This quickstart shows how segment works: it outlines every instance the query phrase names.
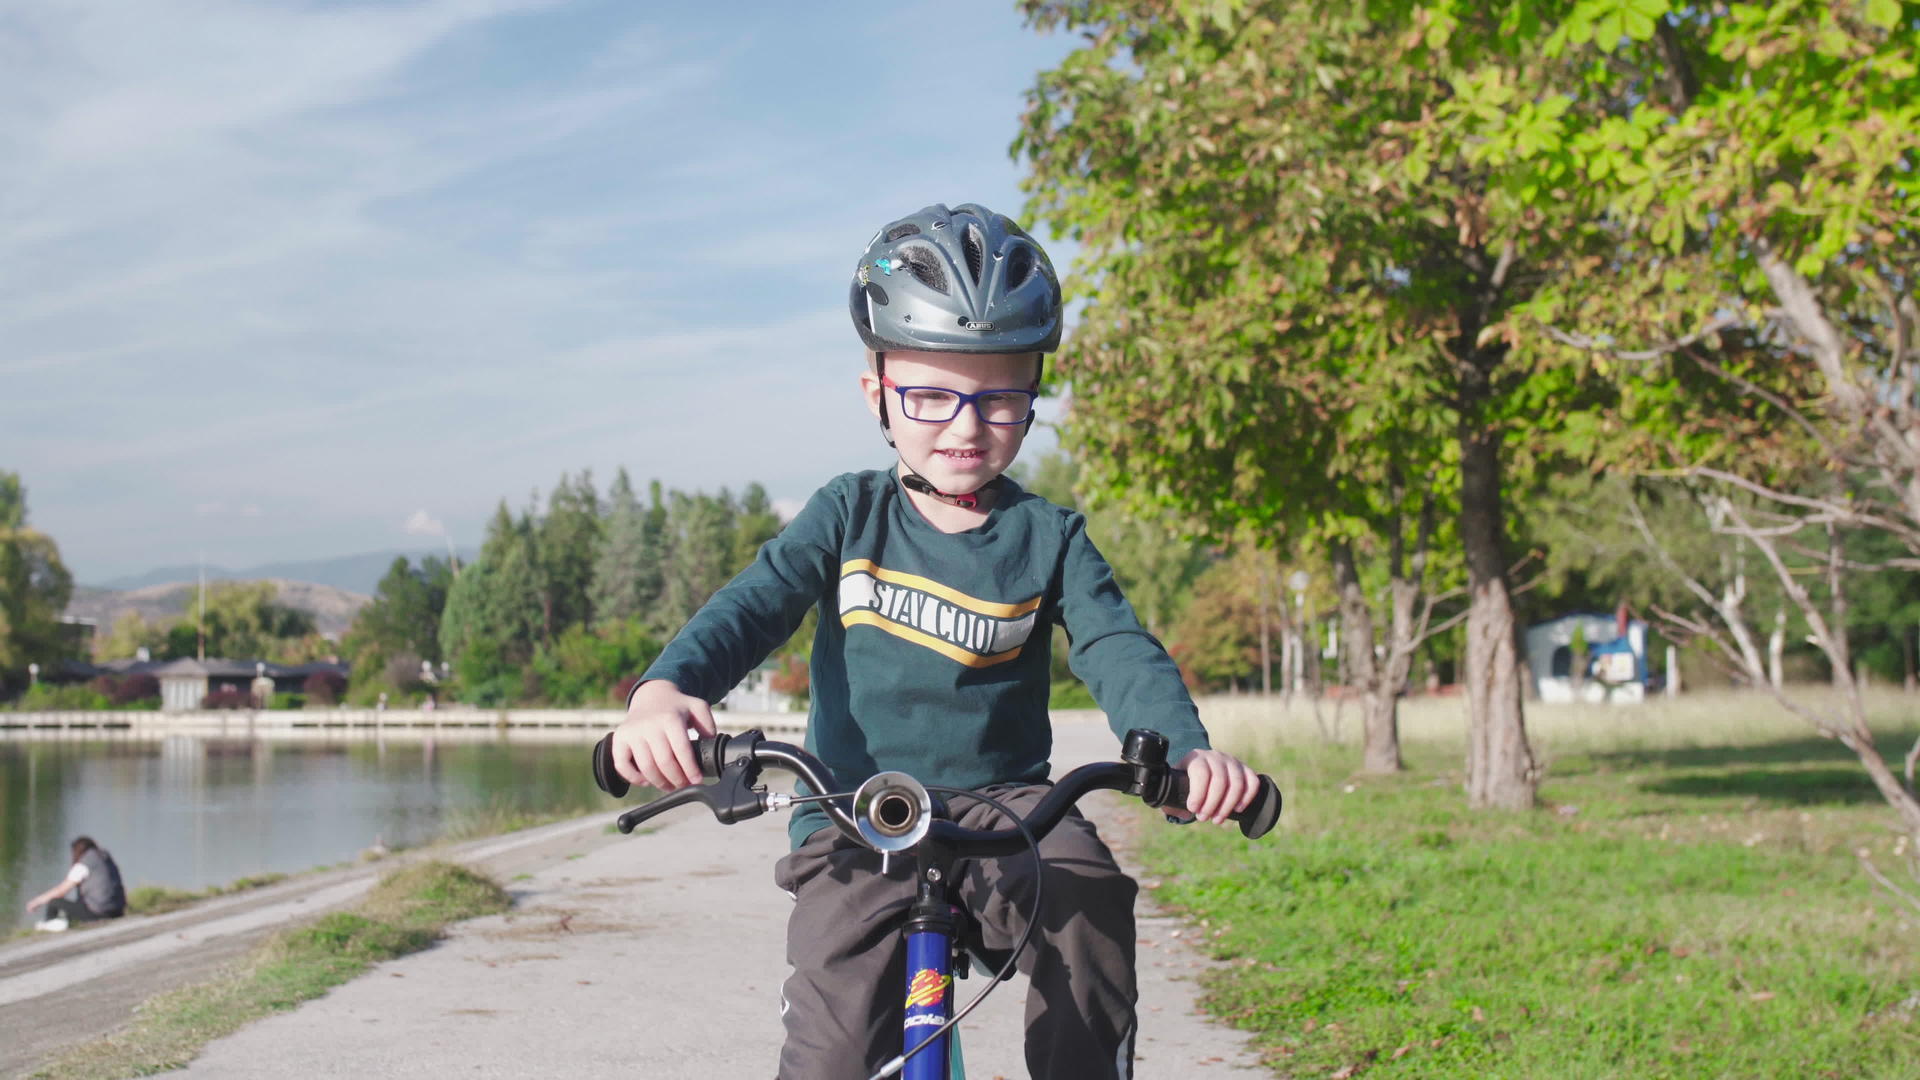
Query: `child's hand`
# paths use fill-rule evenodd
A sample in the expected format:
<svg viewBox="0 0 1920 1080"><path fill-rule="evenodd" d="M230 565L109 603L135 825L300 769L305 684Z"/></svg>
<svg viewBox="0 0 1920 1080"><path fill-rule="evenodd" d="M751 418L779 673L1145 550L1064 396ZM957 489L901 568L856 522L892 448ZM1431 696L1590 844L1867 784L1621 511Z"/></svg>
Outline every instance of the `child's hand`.
<svg viewBox="0 0 1920 1080"><path fill-rule="evenodd" d="M1217 750L1197 749L1185 755L1176 765L1188 775L1189 789L1186 811L1199 819L1217 824L1228 824L1230 815L1245 809L1259 789L1258 773L1234 756ZM1186 816L1171 808L1165 808L1174 817Z"/></svg>
<svg viewBox="0 0 1920 1080"><path fill-rule="evenodd" d="M718 731L707 701L683 693L671 682L656 679L642 684L632 697L625 719L613 733L612 751L615 770L631 784L647 784L666 792L701 782L702 776L688 730L692 727L711 737Z"/></svg>

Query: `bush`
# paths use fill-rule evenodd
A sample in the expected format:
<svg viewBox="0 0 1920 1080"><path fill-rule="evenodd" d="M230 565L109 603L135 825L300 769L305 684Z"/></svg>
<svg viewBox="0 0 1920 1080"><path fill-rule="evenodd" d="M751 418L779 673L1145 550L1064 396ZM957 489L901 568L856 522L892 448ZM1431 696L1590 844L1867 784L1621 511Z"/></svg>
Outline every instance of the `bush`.
<svg viewBox="0 0 1920 1080"><path fill-rule="evenodd" d="M268 708L276 710L295 710L304 708L306 703L305 695L289 693L277 693L272 696Z"/></svg>
<svg viewBox="0 0 1920 1080"><path fill-rule="evenodd" d="M93 680L91 685L94 690L106 697L113 707L122 708L158 707L160 700L160 687L156 677L146 673L134 673L125 675L103 675Z"/></svg>
<svg viewBox="0 0 1920 1080"><path fill-rule="evenodd" d="M200 707L207 710L231 709L229 710L251 709L254 704L251 694L242 688L230 686L224 686L215 689L203 697Z"/></svg>
<svg viewBox="0 0 1920 1080"><path fill-rule="evenodd" d="M12 706L18 711L48 711L103 710L109 708L109 701L105 695L85 684L55 686L44 682L39 682L30 687Z"/></svg>
<svg viewBox="0 0 1920 1080"><path fill-rule="evenodd" d="M1076 679L1054 681L1051 685L1049 700L1049 709L1057 710L1076 709L1093 709L1099 707L1085 684Z"/></svg>
<svg viewBox="0 0 1920 1080"><path fill-rule="evenodd" d="M338 703L346 687L346 680L336 672L326 672L322 671L309 675L302 685L307 701L312 705L330 706Z"/></svg>
<svg viewBox="0 0 1920 1080"><path fill-rule="evenodd" d="M660 643L646 632L639 620L627 620L606 625L591 631L581 626L571 627L550 646L540 647L527 674L537 674L537 683L522 688L526 697L537 695L555 705L589 705L610 703L623 680L650 665L660 652Z"/></svg>
<svg viewBox="0 0 1920 1080"><path fill-rule="evenodd" d="M769 680L770 687L776 692L788 695L798 704L806 704L810 696L810 667L807 659L797 654L788 654L778 659L778 669Z"/></svg>

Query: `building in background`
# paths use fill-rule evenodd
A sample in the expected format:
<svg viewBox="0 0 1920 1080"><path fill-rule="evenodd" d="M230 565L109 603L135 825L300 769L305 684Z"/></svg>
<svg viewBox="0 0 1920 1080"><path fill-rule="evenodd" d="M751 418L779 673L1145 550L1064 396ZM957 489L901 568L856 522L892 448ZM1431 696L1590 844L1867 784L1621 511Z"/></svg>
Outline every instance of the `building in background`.
<svg viewBox="0 0 1920 1080"><path fill-rule="evenodd" d="M1615 614L1575 613L1533 625L1525 633L1527 660L1539 699L1547 703L1583 702L1594 703L1635 704L1645 701L1648 679L1646 622L1631 617L1623 604ZM1585 641L1585 668L1575 679L1575 632Z"/></svg>

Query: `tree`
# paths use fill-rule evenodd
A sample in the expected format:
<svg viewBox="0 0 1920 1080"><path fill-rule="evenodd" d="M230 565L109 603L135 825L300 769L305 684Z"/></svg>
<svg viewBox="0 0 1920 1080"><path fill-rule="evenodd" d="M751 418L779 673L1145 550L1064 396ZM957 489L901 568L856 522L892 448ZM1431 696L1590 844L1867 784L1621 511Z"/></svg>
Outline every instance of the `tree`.
<svg viewBox="0 0 1920 1080"><path fill-rule="evenodd" d="M665 587L661 605L656 617L655 628L667 634L678 630L708 598L741 569L743 564L735 564L737 507L731 493L723 488L717 496L670 492L666 534L668 555L665 567Z"/></svg>
<svg viewBox="0 0 1920 1080"><path fill-rule="evenodd" d="M1525 329L1603 362L1712 373L1793 436L1780 447L1799 461L1739 454L1707 458L1692 440L1675 440L1668 466L1711 490L1712 528L1757 550L1829 663L1841 705L1826 708L1776 690L1783 704L1853 751L1908 833L1920 841L1920 803L1910 751L1904 783L1880 755L1858 691L1846 627L1847 531L1878 530L1897 538L1906 553L1888 564L1920 569L1920 314L1912 276L1920 250L1920 170L1912 134L1920 124L1920 5L1886 0L1712 5L1587 0L1570 6L1514 3L1527 33L1437 47L1474 53L1487 78L1465 85L1451 109L1468 124L1432 119L1471 159L1505 160L1561 185L1567 199L1606 221L1621 241L1587 282L1537 292ZM1526 107L1513 106L1515 84L1493 77L1529 48L1551 62L1579 58L1581 80L1560 96L1529 92ZM1729 658L1751 669L1753 651L1739 644L1744 620L1701 583L1699 631L1731 645ZM1576 107L1590 99L1628 103L1609 112ZM1437 8L1447 21L1461 18L1467 4Z"/></svg>
<svg viewBox="0 0 1920 1080"><path fill-rule="evenodd" d="M741 497L735 521L735 540L732 553L732 564L737 572L753 562L762 546L781 531L782 523L774 510L762 484L755 482L748 485Z"/></svg>
<svg viewBox="0 0 1920 1080"><path fill-rule="evenodd" d="M357 702L371 702L382 692L393 694L411 691L421 680L421 663L437 664L442 656L439 634L441 619L455 575L449 562L429 555L416 569L405 556L396 558L378 585L371 601L358 612L342 643L342 652L352 660L351 698Z"/></svg>
<svg viewBox="0 0 1920 1080"><path fill-rule="evenodd" d="M1292 3L1029 0L1023 5L1036 26L1082 28L1090 42L1038 79L1015 151L1028 157L1034 210L1085 247L1075 287L1090 303L1058 366L1076 389L1067 434L1097 473L1094 486L1139 505L1171 505L1223 537L1245 527L1288 547L1365 532L1379 558L1418 542L1428 499L1453 520L1467 580L1468 797L1472 806L1531 807L1539 771L1525 732L1507 520L1509 498L1566 458L1593 452L1576 419L1616 389L1587 366L1509 331L1511 317L1544 283L1578 273L1611 244L1599 222L1542 214L1552 194L1529 182L1533 168L1474 156L1468 144L1429 139L1424 121L1459 95L1455 84L1475 71L1469 56L1426 48L1431 12L1395 2L1341 7ZM1568 61L1529 65L1519 83L1544 96L1579 74ZM1489 37L1510 30L1496 10L1474 22ZM1405 633L1419 620L1388 620Z"/></svg>
<svg viewBox="0 0 1920 1080"><path fill-rule="evenodd" d="M640 620L628 619L591 629L578 625L571 627L550 645L542 645L531 663L540 680L541 696L550 704L566 706L605 705L615 701L622 680L645 671L662 649Z"/></svg>
<svg viewBox="0 0 1920 1080"><path fill-rule="evenodd" d="M25 490L18 474L0 470L0 686L26 684L28 663L49 664L65 657L70 650L58 620L72 595L72 578L60 558L58 547L51 537L29 526Z"/></svg>
<svg viewBox="0 0 1920 1080"><path fill-rule="evenodd" d="M163 657L167 655L167 625L150 623L137 611L126 611L116 618L108 633L95 644L95 655L98 660L134 659L143 648L148 650L150 657Z"/></svg>
<svg viewBox="0 0 1920 1080"><path fill-rule="evenodd" d="M576 479L563 474L549 497L547 512L531 533L542 601L542 641L551 641L571 626L592 624L593 618L591 603L595 559L599 549L602 526L599 501L589 470L583 470Z"/></svg>
<svg viewBox="0 0 1920 1080"><path fill-rule="evenodd" d="M609 493L607 513L593 567L592 606L596 619L607 623L647 616L658 601L662 589L661 548L664 538L665 513L658 481L652 482L650 505L643 507L635 496L627 470L621 468Z"/></svg>
<svg viewBox="0 0 1920 1080"><path fill-rule="evenodd" d="M199 630L203 628L206 656L279 662L304 660L315 652L318 639L312 614L279 603L277 587L271 582L222 582L207 586L204 618L196 614L171 623L168 629L168 655L175 658L195 656L199 648Z"/></svg>
<svg viewBox="0 0 1920 1080"><path fill-rule="evenodd" d="M450 586L439 632L441 651L452 665L466 700L497 705L519 697L525 684L525 669L543 635L547 612L532 540L535 527L530 514L511 516L503 500L496 510L477 560L458 575Z"/></svg>

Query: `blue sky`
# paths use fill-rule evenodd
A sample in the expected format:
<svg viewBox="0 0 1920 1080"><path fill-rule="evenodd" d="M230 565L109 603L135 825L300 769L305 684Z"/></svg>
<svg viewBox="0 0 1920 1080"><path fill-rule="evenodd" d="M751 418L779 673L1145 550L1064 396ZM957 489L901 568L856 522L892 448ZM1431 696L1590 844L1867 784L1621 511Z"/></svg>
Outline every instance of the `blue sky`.
<svg viewBox="0 0 1920 1080"><path fill-rule="evenodd" d="M37 0L0 9L0 161L0 466L24 475L33 524L53 535L82 583L205 557L228 567L396 548L474 545L500 497L518 506L565 472L590 466L603 489L617 467L688 490L762 482L775 497L799 501L834 473L886 464L889 454L857 400L858 344L844 314L845 284L864 242L883 221L931 202L975 201L1017 213L1020 169L1007 155L1027 87L1073 43L1025 29L1011 3L651 4L614 0L365 0L353 4L210 0Z"/></svg>

